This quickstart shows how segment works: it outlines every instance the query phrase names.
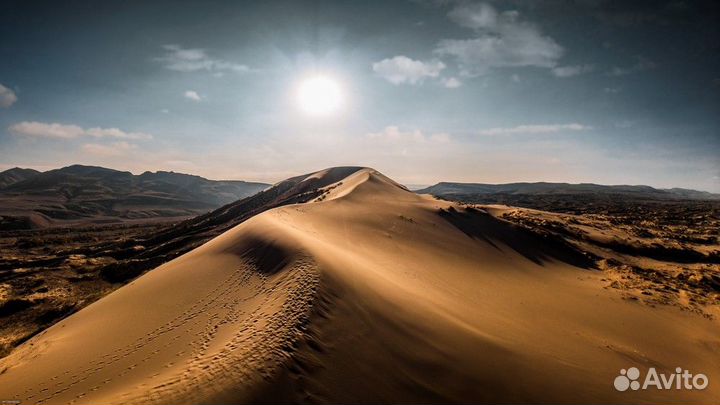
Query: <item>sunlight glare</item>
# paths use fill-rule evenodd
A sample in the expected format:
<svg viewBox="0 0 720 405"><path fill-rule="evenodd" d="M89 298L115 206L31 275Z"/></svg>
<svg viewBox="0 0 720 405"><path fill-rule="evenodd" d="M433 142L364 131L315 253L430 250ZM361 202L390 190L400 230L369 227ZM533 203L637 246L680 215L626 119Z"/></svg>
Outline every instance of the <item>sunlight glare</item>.
<svg viewBox="0 0 720 405"><path fill-rule="evenodd" d="M298 91L298 101L301 109L308 114L318 116L325 116L337 111L342 103L342 97L340 87L336 81L325 76L317 76L304 80L300 85Z"/></svg>

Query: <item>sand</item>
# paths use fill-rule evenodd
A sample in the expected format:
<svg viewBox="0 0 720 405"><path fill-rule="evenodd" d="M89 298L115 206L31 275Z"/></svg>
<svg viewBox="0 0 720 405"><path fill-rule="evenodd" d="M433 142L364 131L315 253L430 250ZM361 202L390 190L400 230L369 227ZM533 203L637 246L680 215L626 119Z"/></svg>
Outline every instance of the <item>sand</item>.
<svg viewBox="0 0 720 405"><path fill-rule="evenodd" d="M487 403L715 403L720 402L720 321L668 306L652 307L623 299L617 290L605 289L601 271L584 267L582 258L558 245L529 234L488 214L412 193L372 169L363 169L339 180L314 202L286 206L261 213L200 247L144 275L34 337L0 362L0 399L45 404L168 404L289 402L374 403L462 402ZM670 373L678 366L707 375L711 383L705 390L615 391L612 382L622 368L635 367ZM331 168L313 177L338 175Z"/></svg>

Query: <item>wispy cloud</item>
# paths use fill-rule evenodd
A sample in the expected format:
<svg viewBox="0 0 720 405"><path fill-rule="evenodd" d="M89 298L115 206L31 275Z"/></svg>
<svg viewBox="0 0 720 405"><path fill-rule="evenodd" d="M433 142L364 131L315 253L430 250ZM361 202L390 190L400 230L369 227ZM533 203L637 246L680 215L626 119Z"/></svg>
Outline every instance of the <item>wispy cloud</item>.
<svg viewBox="0 0 720 405"><path fill-rule="evenodd" d="M123 141L116 142L106 145L104 144L90 143L82 145L81 150L85 153L90 155L102 157L123 156L136 149L137 149L137 145Z"/></svg>
<svg viewBox="0 0 720 405"><path fill-rule="evenodd" d="M564 78L576 76L583 74L592 72L594 70L594 66L589 64L583 65L577 65L559 66L552 69L553 75L560 78Z"/></svg>
<svg viewBox="0 0 720 405"><path fill-rule="evenodd" d="M249 72L252 70L247 65L235 63L220 59L210 57L204 49L198 48L183 48L182 46L174 44L170 44L162 46L165 52L163 56L156 58L166 69L182 72L209 71L220 73L224 71L229 71L241 73Z"/></svg>
<svg viewBox="0 0 720 405"><path fill-rule="evenodd" d="M446 66L441 61L433 60L424 62L419 60L415 60L402 55L386 59L372 64L372 68L377 74L395 85L404 84L420 84L427 78L433 78L438 77L440 73Z"/></svg>
<svg viewBox="0 0 720 405"><path fill-rule="evenodd" d="M461 86L462 86L462 82L456 78L454 77L450 77L448 78L443 78L441 81L444 87L449 88L457 88Z"/></svg>
<svg viewBox="0 0 720 405"><path fill-rule="evenodd" d="M584 131L591 130L593 127L577 123L570 123L568 124L546 124L526 125L522 125L511 127L500 127L485 129L478 132L481 135L488 136L529 134L548 134L572 131Z"/></svg>
<svg viewBox="0 0 720 405"><path fill-rule="evenodd" d="M457 24L475 31L475 36L468 39L447 39L440 41L434 51L437 55L452 57L458 62L461 74L465 76L476 76L485 74L493 68L534 66L544 68L554 68L565 50L552 38L543 34L535 25L520 20L520 14L516 11L498 12L492 5L485 3L467 3L463 2L455 5L448 14L449 18Z"/></svg>
<svg viewBox="0 0 720 405"><path fill-rule="evenodd" d="M193 101L198 102L202 101L204 97L203 97L197 93L198 92L191 90L189 90L184 92L184 97Z"/></svg>
<svg viewBox="0 0 720 405"><path fill-rule="evenodd" d="M14 104L17 100L17 97L13 90L4 86L4 85L0 84L0 107L7 108Z"/></svg>
<svg viewBox="0 0 720 405"><path fill-rule="evenodd" d="M105 128L95 127L86 129L76 125L70 125L55 123L48 123L23 121L10 126L7 130L16 135L35 138L66 139L73 139L83 137L106 138L124 139L143 140L152 139L152 135L140 132L129 132L123 131L117 128Z"/></svg>
<svg viewBox="0 0 720 405"><path fill-rule="evenodd" d="M636 62L632 65L624 67L619 67L615 66L607 72L608 75L613 76L623 76L638 72L654 69L656 65L653 61L641 56L636 56Z"/></svg>
<svg viewBox="0 0 720 405"><path fill-rule="evenodd" d="M382 131L366 134L366 138L371 140L384 142L395 143L446 143L451 141L450 135L446 133L438 133L426 134L417 129L411 130L403 130L397 126L387 126Z"/></svg>

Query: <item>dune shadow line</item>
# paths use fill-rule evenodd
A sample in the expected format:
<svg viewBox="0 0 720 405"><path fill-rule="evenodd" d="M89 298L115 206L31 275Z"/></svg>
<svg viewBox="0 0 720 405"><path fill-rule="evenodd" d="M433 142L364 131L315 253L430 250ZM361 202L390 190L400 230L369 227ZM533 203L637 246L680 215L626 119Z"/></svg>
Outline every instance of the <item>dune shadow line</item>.
<svg viewBox="0 0 720 405"><path fill-rule="evenodd" d="M462 212L451 207L447 209L441 209L438 213L442 218L472 239L483 241L497 249L502 250L499 245L504 245L515 251L527 259L538 265L543 266L546 261L553 260L560 261L584 269L595 269L593 258L588 254L577 249L559 236L536 232L498 219L483 211L468 207Z"/></svg>

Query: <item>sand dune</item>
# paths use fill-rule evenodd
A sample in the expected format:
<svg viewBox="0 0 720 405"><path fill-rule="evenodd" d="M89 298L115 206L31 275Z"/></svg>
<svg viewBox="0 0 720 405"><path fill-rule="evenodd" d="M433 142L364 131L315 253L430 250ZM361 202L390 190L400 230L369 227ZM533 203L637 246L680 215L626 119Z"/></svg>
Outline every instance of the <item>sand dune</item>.
<svg viewBox="0 0 720 405"><path fill-rule="evenodd" d="M43 332L0 361L0 398L41 404L314 402L355 403L481 402L496 403L713 403L720 400L720 322L671 307L651 307L623 299L615 289L603 289L600 272L586 268L583 255L561 244L534 236L486 213L412 193L372 169L339 172L331 169L310 176L310 182L327 177L335 180L316 201L277 208L258 215L196 249L152 271ZM711 385L703 391L616 391L611 384L621 368L656 367L670 373L677 366L708 375Z"/></svg>

